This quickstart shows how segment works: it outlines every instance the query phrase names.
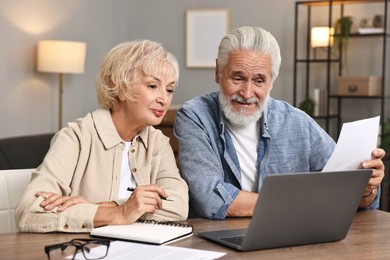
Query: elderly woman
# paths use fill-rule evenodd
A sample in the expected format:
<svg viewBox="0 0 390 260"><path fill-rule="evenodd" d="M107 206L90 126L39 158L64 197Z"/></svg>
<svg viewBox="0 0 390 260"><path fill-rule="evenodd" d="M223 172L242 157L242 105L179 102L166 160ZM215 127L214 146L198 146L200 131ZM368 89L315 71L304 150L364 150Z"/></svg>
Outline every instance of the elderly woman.
<svg viewBox="0 0 390 260"><path fill-rule="evenodd" d="M161 122L170 105L178 82L179 72L177 60L158 43L147 40L122 43L110 50L103 60L97 79L96 88L100 108L82 118L70 123L53 137L50 148L42 164L33 172L31 181L25 191L15 213L17 225L20 231L29 232L49 232L53 231L74 232L88 232L94 227L111 224L131 224L140 218L161 221L178 221L186 219L188 214L188 186L180 176L175 160L174 154L167 137L153 127ZM164 200L167 196L172 200Z"/></svg>

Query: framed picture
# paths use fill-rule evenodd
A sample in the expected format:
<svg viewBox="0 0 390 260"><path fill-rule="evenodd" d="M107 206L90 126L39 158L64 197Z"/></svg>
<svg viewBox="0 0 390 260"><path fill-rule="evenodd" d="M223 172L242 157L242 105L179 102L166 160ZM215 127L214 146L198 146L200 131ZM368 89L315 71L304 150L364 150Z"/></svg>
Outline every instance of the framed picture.
<svg viewBox="0 0 390 260"><path fill-rule="evenodd" d="M230 30L230 8L221 8L219 9L189 9L186 13L186 66L190 68L214 68L219 44L224 35Z"/></svg>

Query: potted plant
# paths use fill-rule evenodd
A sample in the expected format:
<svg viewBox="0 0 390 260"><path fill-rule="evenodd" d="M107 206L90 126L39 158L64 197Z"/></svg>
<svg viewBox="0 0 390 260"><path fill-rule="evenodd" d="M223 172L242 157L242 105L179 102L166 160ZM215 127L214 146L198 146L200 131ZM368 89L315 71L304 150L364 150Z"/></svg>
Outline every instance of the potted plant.
<svg viewBox="0 0 390 260"><path fill-rule="evenodd" d="M303 110L305 112L310 116L313 116L315 108L315 101L308 97L306 97L299 105L299 109Z"/></svg>
<svg viewBox="0 0 390 260"><path fill-rule="evenodd" d="M343 16L336 21L335 26L335 37L335 45L336 49L338 48L340 54L341 52L341 58L340 56L342 66L342 70L341 74L344 75L344 74L348 74L348 62L347 57L348 57L347 53L348 41L352 25L353 25L353 18L350 16Z"/></svg>
<svg viewBox="0 0 390 260"><path fill-rule="evenodd" d="M381 143L380 147L386 151L386 157L390 158L389 157L390 149L390 117L388 117L386 122L384 124L382 129L381 138Z"/></svg>
<svg viewBox="0 0 390 260"><path fill-rule="evenodd" d="M384 123L382 128L381 137L380 148L384 149L386 153L385 157L382 160L384 164L385 168L385 176L382 182L382 196L386 197L386 195L388 199L389 195L389 187L390 187L389 183L390 179L389 177L390 159L390 115ZM388 211L390 209L390 205L387 199L384 200L386 201L381 201L381 208Z"/></svg>

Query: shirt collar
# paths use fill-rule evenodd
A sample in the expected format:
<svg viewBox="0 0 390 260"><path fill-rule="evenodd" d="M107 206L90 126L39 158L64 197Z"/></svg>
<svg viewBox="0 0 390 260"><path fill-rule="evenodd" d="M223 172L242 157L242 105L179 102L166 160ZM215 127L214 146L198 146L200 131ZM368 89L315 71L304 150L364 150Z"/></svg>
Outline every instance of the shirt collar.
<svg viewBox="0 0 390 260"><path fill-rule="evenodd" d="M268 111L270 103L271 102L273 102L273 100L270 96L269 99L267 103L267 105L264 109L262 116L260 120L261 120L260 125L261 132L263 137L268 137L270 138L268 122Z"/></svg>
<svg viewBox="0 0 390 260"><path fill-rule="evenodd" d="M111 114L110 110L101 108L96 110L92 113L92 117L98 134L101 139L105 149L109 149L123 142L122 138L119 135L112 120ZM134 137L133 141L141 141L146 150L148 147L148 138L150 127L147 127L141 131Z"/></svg>
<svg viewBox="0 0 390 260"><path fill-rule="evenodd" d="M105 148L105 149L109 149L117 145L117 144L122 142L121 138L117 132L113 122L112 119L111 115L110 110L101 108L99 108L92 113L92 117L98 134Z"/></svg>
<svg viewBox="0 0 390 260"><path fill-rule="evenodd" d="M148 149L148 136L151 129L150 125L149 127L147 127L140 131L134 138L135 141L139 141L144 145L145 149Z"/></svg>

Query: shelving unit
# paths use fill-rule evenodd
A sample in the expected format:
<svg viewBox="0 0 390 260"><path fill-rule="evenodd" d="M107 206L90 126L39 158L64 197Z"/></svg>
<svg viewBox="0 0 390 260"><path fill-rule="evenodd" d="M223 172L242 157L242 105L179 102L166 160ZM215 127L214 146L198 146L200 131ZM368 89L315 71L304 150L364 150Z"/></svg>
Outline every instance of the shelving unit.
<svg viewBox="0 0 390 260"><path fill-rule="evenodd" d="M387 119L389 107L386 107L386 102L389 102L389 90L390 84L389 71L386 71L390 59L387 52L390 34L389 33L389 0L321 0L317 1L297 1L295 5L294 50L293 106L298 107L301 102L307 98L312 97L311 92L318 86L327 93L324 104L326 108L324 114L313 117L336 141L343 122L342 117L344 109L355 109L353 100L359 100L359 102L368 102L370 109L380 112L380 121L382 128L382 132ZM353 41L358 46L363 41L372 40L377 44L382 43L380 48L375 51L382 51L381 59L377 58L380 71L377 76L381 76L381 94L378 96L342 96L337 94L336 77L343 76L342 48L335 54L336 48L330 44L325 48L319 57L314 55L315 53L311 47L311 28L321 22L321 26L334 27L335 21L349 11L352 6L361 5L365 7L372 4L383 5L382 11L384 28L384 33L359 34L352 31L349 35L349 42ZM390 198L389 171L388 169L382 184L381 209L389 211L390 207ZM358 55L363 52L372 51L370 48L359 48L359 53L348 53L348 55ZM361 66L368 66L362 59ZM334 33L334 39L341 36ZM347 104L346 100L352 100ZM316 81L316 77L321 79Z"/></svg>
<svg viewBox="0 0 390 260"><path fill-rule="evenodd" d="M385 102L388 94L386 88L389 82L386 82L386 67L387 47L389 34L387 33L388 29L388 0L347 0L343 1L323 0L318 1L297 1L295 8L294 61L294 75L293 102L294 106L298 106L301 101L308 97L313 89L313 79L312 75L315 70L315 66L322 65L322 75L325 80L323 89L327 94L325 106L327 111L321 116L313 116L315 119L324 123L324 129L336 139L342 123L341 113L343 108L343 100L348 99L356 99L379 100L380 105L381 125L383 125L386 119ZM330 46L326 47L326 56L319 58L313 57L312 49L310 45L310 31L314 19L312 15L313 10L319 8L324 12L327 12L326 20L323 22L323 26L333 27L335 20L340 17L344 17L344 9L353 4L368 5L375 3L383 4L384 29L384 33L360 34L352 32L349 36L349 41L355 41L366 38L374 38L382 41L382 45L381 78L381 96L339 96L335 91L335 76L342 76L343 65L340 58L342 55L342 48L336 57L332 56L334 53L334 47ZM305 12L306 23L300 24L299 17L301 11ZM333 119L335 122L334 130L332 135L330 125ZM341 35L334 34L335 39ZM304 78L298 82L300 76ZM302 29L304 32L304 37L302 37Z"/></svg>

